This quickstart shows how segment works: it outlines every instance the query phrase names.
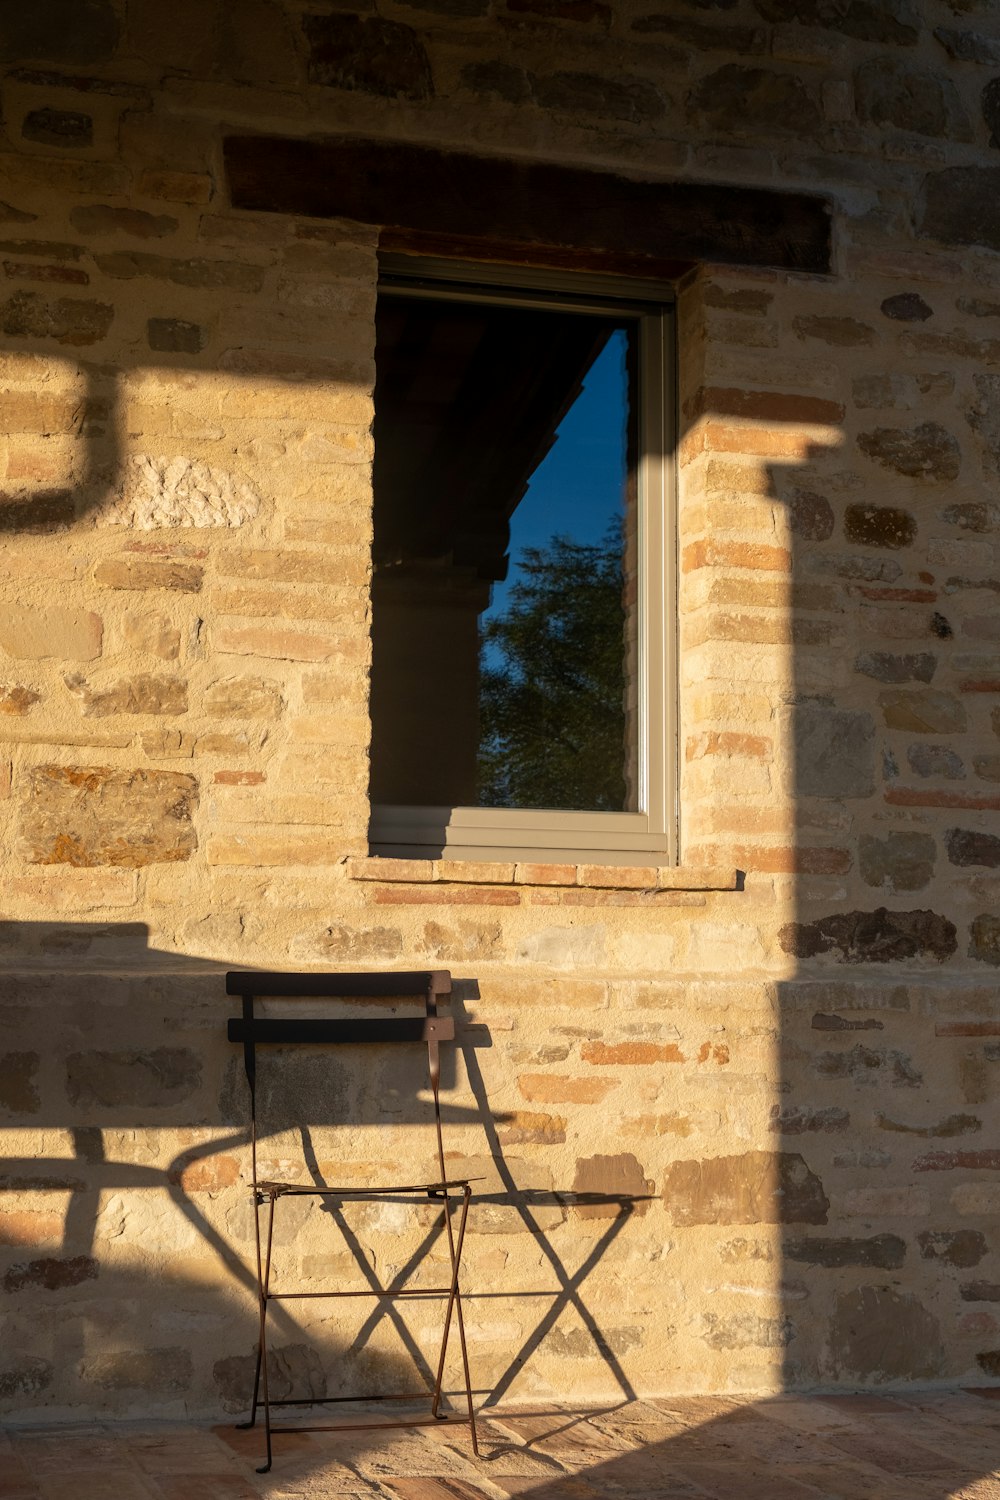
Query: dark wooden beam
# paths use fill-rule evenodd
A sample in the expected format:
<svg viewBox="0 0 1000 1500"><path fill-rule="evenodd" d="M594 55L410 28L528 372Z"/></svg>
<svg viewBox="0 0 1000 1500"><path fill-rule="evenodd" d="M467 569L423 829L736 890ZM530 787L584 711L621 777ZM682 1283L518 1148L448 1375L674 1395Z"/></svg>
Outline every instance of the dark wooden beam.
<svg viewBox="0 0 1000 1500"><path fill-rule="evenodd" d="M223 143L231 203L237 208L324 218L344 218L384 227L386 244L459 243L472 255L478 247L519 246L525 259L534 247L543 252L567 252L579 263L617 262L640 273L662 274L664 266L704 261L822 273L830 271L830 221L828 203L816 195L710 184L642 181L587 169L464 154L399 143L346 137L303 140L261 136L229 136Z"/></svg>

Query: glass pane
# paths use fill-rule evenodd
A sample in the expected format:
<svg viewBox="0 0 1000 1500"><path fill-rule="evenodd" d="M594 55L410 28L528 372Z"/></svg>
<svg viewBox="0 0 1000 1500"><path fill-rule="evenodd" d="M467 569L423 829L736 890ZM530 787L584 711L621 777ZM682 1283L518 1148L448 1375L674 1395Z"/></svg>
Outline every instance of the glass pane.
<svg viewBox="0 0 1000 1500"><path fill-rule="evenodd" d="M637 766L635 490L637 329L633 320L560 310L387 295L380 299L376 364L372 800L394 804L617 811L636 809Z"/></svg>

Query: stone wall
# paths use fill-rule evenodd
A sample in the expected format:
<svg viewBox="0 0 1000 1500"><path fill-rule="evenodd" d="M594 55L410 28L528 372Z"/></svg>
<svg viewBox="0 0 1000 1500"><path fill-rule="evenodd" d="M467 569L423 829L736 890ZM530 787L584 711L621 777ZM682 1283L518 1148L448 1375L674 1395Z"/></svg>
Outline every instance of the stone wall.
<svg viewBox="0 0 1000 1500"><path fill-rule="evenodd" d="M456 1164L485 1179L472 1224L466 1279L476 1386L508 1399L989 1379L1000 1373L996 1120L1000 707L995 608L1000 366L1000 34L990 1L722 0L665 6L585 0L393 0L355 13L314 4L39 0L2 20L4 142L0 156L3 612L0 622L0 773L3 837L0 1292L7 1329L0 1398L20 1414L238 1409L255 1341L240 1062L224 1040L226 967L449 967L456 976L462 1054L445 1089ZM366 858L372 346L377 227L231 210L221 167L223 135L351 133L676 180L820 191L832 204L833 276L702 266L680 288L681 865L675 870L371 862ZM293 1084L311 1102L318 1162L331 1173L428 1156L413 1077L378 1065L317 1081L307 1058ZM433 1317L423 1306L401 1326L307 1313L278 1318L275 1382L295 1394L397 1383ZM359 1215L352 1252L316 1206L291 1210L280 1252L305 1285L396 1274L424 1249L419 1275L440 1276L441 1246L384 1208ZM269 1167L289 1171L290 1136L265 1141Z"/></svg>

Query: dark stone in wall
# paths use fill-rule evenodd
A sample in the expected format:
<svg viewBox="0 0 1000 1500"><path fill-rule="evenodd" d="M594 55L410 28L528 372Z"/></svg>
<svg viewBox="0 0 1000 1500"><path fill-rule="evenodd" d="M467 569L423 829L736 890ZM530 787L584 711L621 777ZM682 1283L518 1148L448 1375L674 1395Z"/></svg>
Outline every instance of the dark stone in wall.
<svg viewBox="0 0 1000 1500"><path fill-rule="evenodd" d="M36 59L52 63L86 64L105 61L113 55L119 39L120 24L114 5L108 0L32 0L31 4L5 4L0 29L0 59L16 62Z"/></svg>
<svg viewBox="0 0 1000 1500"><path fill-rule="evenodd" d="M38 1053L16 1051L0 1055L0 1108L17 1114L36 1113L41 1106L36 1082L40 1059Z"/></svg>
<svg viewBox="0 0 1000 1500"><path fill-rule="evenodd" d="M169 1393L186 1391L191 1384L193 1365L192 1354L185 1348L171 1347L116 1350L99 1353L83 1360L80 1366L80 1376L83 1381L110 1390L128 1390L155 1391Z"/></svg>
<svg viewBox="0 0 1000 1500"><path fill-rule="evenodd" d="M1000 1376L1000 1350L980 1352L976 1356L977 1363L984 1373L994 1377Z"/></svg>
<svg viewBox="0 0 1000 1500"><path fill-rule="evenodd" d="M807 1133L841 1133L850 1126L850 1114L842 1108L834 1106L819 1109L791 1106L781 1109L773 1105L769 1127L771 1131L786 1135L799 1135Z"/></svg>
<svg viewBox="0 0 1000 1500"><path fill-rule="evenodd" d="M3 1276L2 1285L5 1292L12 1293L33 1288L49 1291L59 1291L78 1285L87 1280L96 1279L98 1275L98 1262L91 1257L83 1255L66 1259L42 1258L10 1266Z"/></svg>
<svg viewBox="0 0 1000 1500"><path fill-rule="evenodd" d="M51 1385L54 1373L54 1367L49 1361L33 1356L22 1356L0 1370L0 1398L5 1400L25 1396L31 1397L39 1394Z"/></svg>
<svg viewBox="0 0 1000 1500"><path fill-rule="evenodd" d="M881 304L881 310L885 316L898 321L924 321L933 315L933 310L918 293L901 293L885 299Z"/></svg>
<svg viewBox="0 0 1000 1500"><path fill-rule="evenodd" d="M43 144L67 147L89 147L93 141L93 122L90 116L80 112L42 108L28 113L23 121L21 134L23 138Z"/></svg>
<svg viewBox="0 0 1000 1500"><path fill-rule="evenodd" d="M834 514L829 501L822 495L809 491L795 490L789 502L789 525L792 532L805 540L824 541L831 537L834 527Z"/></svg>
<svg viewBox="0 0 1000 1500"><path fill-rule="evenodd" d="M845 1052L828 1051L817 1055L814 1060L815 1071L824 1078L846 1078L863 1083L882 1083L889 1080L892 1087L918 1087L922 1082L922 1076L907 1055L896 1049L870 1048L859 1043Z"/></svg>
<svg viewBox="0 0 1000 1500"><path fill-rule="evenodd" d="M950 863L960 866L981 866L989 868L1000 868L1000 837L976 831L956 828L947 831L945 835L945 845Z"/></svg>
<svg viewBox="0 0 1000 1500"><path fill-rule="evenodd" d="M174 318L150 318L147 323L147 339L150 349L161 352L199 353L203 347L205 340L204 331L199 325Z"/></svg>
<svg viewBox="0 0 1000 1500"><path fill-rule="evenodd" d="M1000 474L1000 375L990 374L976 374L974 379L978 400L968 413L968 420L972 428L981 435L986 451L986 467L991 473ZM992 521L991 508L986 513Z"/></svg>
<svg viewBox="0 0 1000 1500"><path fill-rule="evenodd" d="M855 79L855 94L859 117L862 121L934 137L963 141L972 140L971 127L953 84L947 79L932 73L901 68L893 61L877 59L865 63L858 69Z"/></svg>
<svg viewBox="0 0 1000 1500"><path fill-rule="evenodd" d="M840 1032L878 1030L884 1030L884 1022L872 1017L861 1019L853 1019L838 1015L821 1012L816 1012L812 1018L811 1025L812 1029L825 1031Z"/></svg>
<svg viewBox="0 0 1000 1500"><path fill-rule="evenodd" d="M951 481L958 477L961 465L961 450L955 438L938 423L926 422L911 430L880 428L858 435L858 445L863 452L880 464L908 477L921 478L933 481Z"/></svg>
<svg viewBox="0 0 1000 1500"><path fill-rule="evenodd" d="M1000 149L1000 79L993 79L985 85L981 100L983 116L987 126L991 132L990 146Z"/></svg>
<svg viewBox="0 0 1000 1500"><path fill-rule="evenodd" d="M970 942L968 952L970 957L993 966L1000 967L1000 917L985 912L976 917L970 925Z"/></svg>
<svg viewBox="0 0 1000 1500"><path fill-rule="evenodd" d="M779 938L783 951L800 958L808 958L827 953L838 954L845 963L896 962L922 956L943 960L953 954L957 949L956 928L947 918L928 910L901 912L879 908L872 912L838 913L811 923L790 923L780 929Z"/></svg>
<svg viewBox="0 0 1000 1500"><path fill-rule="evenodd" d="M326 1397L327 1381L320 1359L312 1347L303 1343L269 1348L267 1359L268 1387L271 1399L302 1399L310 1397ZM245 1355L232 1355L216 1361L212 1372L226 1411L239 1411L249 1405L254 1389L255 1356L253 1352Z"/></svg>
<svg viewBox="0 0 1000 1500"><path fill-rule="evenodd" d="M793 726L795 761L795 791L802 796L841 797L866 797L875 790L874 721L865 713L834 709L819 705L801 705L794 713Z"/></svg>
<svg viewBox="0 0 1000 1500"><path fill-rule="evenodd" d="M960 1287L960 1294L963 1301L974 1302L1000 1302L1000 1284L983 1281L974 1281Z"/></svg>
<svg viewBox="0 0 1000 1500"><path fill-rule="evenodd" d="M669 1168L663 1185L663 1197L668 1216L677 1225L770 1223L793 1222L826 1224L829 1204L821 1181L799 1153L750 1151L741 1155L674 1161Z"/></svg>
<svg viewBox="0 0 1000 1500"><path fill-rule="evenodd" d="M145 1108L164 1108L189 1099L201 1082L202 1062L194 1051L176 1047L160 1047L146 1051L95 1051L70 1054L66 1060L66 1091L70 1103L84 1108L134 1106Z"/></svg>
<svg viewBox="0 0 1000 1500"><path fill-rule="evenodd" d="M546 18L573 22L584 25L596 23L602 30L608 30L611 20L611 7L602 0L506 0L506 9L512 14L528 14Z"/></svg>
<svg viewBox="0 0 1000 1500"><path fill-rule="evenodd" d="M933 35L950 57L956 60L988 65L1000 65L1000 40L975 33L947 27L936 27Z"/></svg>
<svg viewBox="0 0 1000 1500"><path fill-rule="evenodd" d="M914 45L919 37L920 17L910 0L754 0L758 13L767 20L777 22L797 22L802 25L830 29L859 40L902 45Z"/></svg>
<svg viewBox="0 0 1000 1500"><path fill-rule="evenodd" d="M534 90L536 100L543 108L593 115L600 118L636 123L659 118L666 111L663 97L652 84L640 78L619 76L613 79L597 74L567 71L535 79Z"/></svg>
<svg viewBox="0 0 1000 1500"><path fill-rule="evenodd" d="M722 130L743 133L765 129L805 136L815 135L821 129L822 117L817 103L804 83L797 76L729 63L705 77L690 96L690 106L701 113L710 126Z"/></svg>
<svg viewBox="0 0 1000 1500"><path fill-rule="evenodd" d="M114 308L110 305L91 300L60 298L50 303L38 293L18 292L8 299L0 311L0 325L4 334L13 337L52 338L62 345L83 346L97 343L107 334L114 317Z"/></svg>
<svg viewBox="0 0 1000 1500"><path fill-rule="evenodd" d="M952 1231L922 1230L917 1237L921 1255L924 1259L940 1260L958 1268L970 1268L978 1264L988 1252L989 1248L984 1234L979 1230L963 1229Z"/></svg>
<svg viewBox="0 0 1000 1500"><path fill-rule="evenodd" d="M880 1383L933 1377L941 1371L944 1357L939 1326L932 1314L911 1294L901 1294L889 1287L866 1286L838 1296L830 1331L830 1350L833 1369L838 1373Z"/></svg>
<svg viewBox="0 0 1000 1500"><path fill-rule="evenodd" d="M121 232L140 239L160 238L177 230L179 221L170 215L163 214L155 215L139 209L99 204L89 204L75 207L70 211L70 221L81 233L101 235L116 232Z"/></svg>
<svg viewBox="0 0 1000 1500"><path fill-rule="evenodd" d="M979 1133L982 1128L982 1121L976 1116L965 1114L953 1114L931 1125L923 1126L913 1126L892 1120L880 1111L875 1114L875 1122L878 1128L891 1133L898 1133L925 1139L951 1138L964 1135Z"/></svg>
<svg viewBox="0 0 1000 1500"><path fill-rule="evenodd" d="M925 179L922 210L918 214L917 229L919 234L952 244L981 246L1000 251L1000 167L953 166L928 175ZM1000 111L1000 89L997 96Z"/></svg>
<svg viewBox="0 0 1000 1500"><path fill-rule="evenodd" d="M527 102L532 98L532 82L524 69L505 62L492 60L465 64L461 76L463 84L476 93L494 96L515 104Z"/></svg>
<svg viewBox="0 0 1000 1500"><path fill-rule="evenodd" d="M866 1266L884 1269L898 1269L905 1263L906 1242L894 1234L882 1234L869 1238L808 1238L784 1243L784 1254L787 1259L828 1268L838 1268L848 1266Z"/></svg>
<svg viewBox="0 0 1000 1500"><path fill-rule="evenodd" d="M911 514L897 507L881 507L865 504L851 504L845 512L844 530L846 539L854 544L896 550L911 545L916 535L917 529L915 520Z"/></svg>
<svg viewBox="0 0 1000 1500"><path fill-rule="evenodd" d="M911 681L931 682L938 664L936 658L929 653L910 653L900 654L876 651L859 654L855 662L855 672L885 683L901 683Z"/></svg>
<svg viewBox="0 0 1000 1500"><path fill-rule="evenodd" d="M383 97L419 100L430 98L434 91L429 60L415 30L395 20L336 13L306 15L302 20L309 49L308 74L310 83L375 94Z"/></svg>
<svg viewBox="0 0 1000 1500"><path fill-rule="evenodd" d="M935 839L927 834L902 832L889 834L883 839L870 835L862 835L859 844L859 861L862 877L867 885L897 891L910 891L924 888L933 876L936 853Z"/></svg>

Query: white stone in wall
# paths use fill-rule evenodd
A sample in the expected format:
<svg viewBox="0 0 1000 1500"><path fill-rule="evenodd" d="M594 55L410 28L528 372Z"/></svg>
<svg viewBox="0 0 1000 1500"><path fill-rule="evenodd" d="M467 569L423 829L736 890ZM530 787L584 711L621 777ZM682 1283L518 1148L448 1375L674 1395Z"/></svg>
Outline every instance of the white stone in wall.
<svg viewBox="0 0 1000 1500"><path fill-rule="evenodd" d="M97 524L103 526L121 525L143 530L179 527L235 527L255 518L260 508L260 497L244 479L209 465L183 457L166 458L137 454L127 458L116 494L98 511Z"/></svg>

